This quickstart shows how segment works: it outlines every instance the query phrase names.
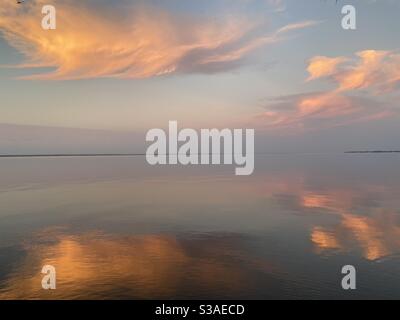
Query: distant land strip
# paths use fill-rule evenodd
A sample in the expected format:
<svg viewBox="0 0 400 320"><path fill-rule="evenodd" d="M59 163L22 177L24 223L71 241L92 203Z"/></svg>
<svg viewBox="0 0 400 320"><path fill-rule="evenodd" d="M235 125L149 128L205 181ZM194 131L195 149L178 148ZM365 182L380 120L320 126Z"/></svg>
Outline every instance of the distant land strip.
<svg viewBox="0 0 400 320"><path fill-rule="evenodd" d="M120 154L116 153L114 154L106 153L108 154L104 154L98 153L100 154L0 154L0 158L17 158L22 157L20 158L27 157L99 157L97 156L106 157L110 157L119 156L117 157L126 156L144 156L146 155L142 153L126 154Z"/></svg>
<svg viewBox="0 0 400 320"><path fill-rule="evenodd" d="M345 153L351 154L352 153L363 153L361 154L368 153L400 153L400 150L369 150L371 151L365 150L367 151L346 151Z"/></svg>
<svg viewBox="0 0 400 320"><path fill-rule="evenodd" d="M125 153L103 153L83 154L68 154L64 153L66 154L0 154L0 158L18 158L31 157L35 158L40 157L119 157L140 156L146 156L146 153L129 153L131 154ZM166 155L168 156L172 154L169 154L158 154L161 155ZM213 155L213 153L209 153L208 155ZM202 154L196 153L196 155L200 155ZM180 155L178 154L173 154L174 155Z"/></svg>
<svg viewBox="0 0 400 320"><path fill-rule="evenodd" d="M122 157L143 156L147 155L144 153L95 153L91 154L91 153L85 154L87 153L77 154L70 154L65 153L61 154L0 154L0 158L33 158L56 157ZM345 151L344 154L356 154L389 153L400 153L400 150L358 150L360 151L354 150L356 151ZM281 154L285 155L290 153L280 152L272 153L255 153L259 155L277 154ZM209 153L210 156L214 153Z"/></svg>

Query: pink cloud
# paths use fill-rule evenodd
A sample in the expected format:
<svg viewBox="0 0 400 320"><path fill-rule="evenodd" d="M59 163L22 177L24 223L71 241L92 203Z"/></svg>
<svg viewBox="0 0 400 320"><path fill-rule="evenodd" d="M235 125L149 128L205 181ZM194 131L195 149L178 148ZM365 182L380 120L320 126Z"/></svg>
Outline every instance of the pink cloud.
<svg viewBox="0 0 400 320"><path fill-rule="evenodd" d="M374 94L378 94L393 90L400 81L400 54L392 51L369 50L365 50L356 53L356 59L352 59L344 57L329 58L327 57L315 57L311 59L307 69L310 75L310 80L319 78L328 77L337 85L337 91L341 92L353 90L371 90Z"/></svg>
<svg viewBox="0 0 400 320"><path fill-rule="evenodd" d="M310 21L287 26L278 31L260 35L258 28L264 26L264 22L251 20L247 17L231 16L222 17L218 20L177 14L158 7L142 4L132 4L122 9L93 10L87 2L54 0L53 4L57 10L57 30L42 30L40 22L42 17L40 7L47 2L43 0L31 0L22 7L15 4L5 4L0 7L0 29L8 43L26 56L26 60L18 67L51 67L55 70L25 77L26 79L59 80L107 77L122 78L145 78L174 73L210 73L224 71L237 67L248 54L262 46L278 41L281 34L298 29L312 26L314 22Z"/></svg>
<svg viewBox="0 0 400 320"><path fill-rule="evenodd" d="M392 51L367 50L356 53L356 60L341 56L337 57L316 56L309 60L307 68L309 75L308 81L323 78L327 78L337 86L330 91L288 96L273 101L266 106L266 111L256 117L256 125L264 129L281 128L289 129L298 128L305 129L328 128L372 121L378 121L396 114L396 110L388 106L387 102L377 100L375 96L384 94L390 91L395 90L400 81L400 54ZM363 95L354 95L358 90Z"/></svg>
<svg viewBox="0 0 400 320"><path fill-rule="evenodd" d="M290 96L285 96L271 101L265 107L266 111L258 115L253 123L261 129L299 129L306 130L336 127L356 123L375 121L388 117L394 114L393 110L383 103L378 104L375 100L359 97L339 94L334 92L318 92L316 93L302 94Z"/></svg>

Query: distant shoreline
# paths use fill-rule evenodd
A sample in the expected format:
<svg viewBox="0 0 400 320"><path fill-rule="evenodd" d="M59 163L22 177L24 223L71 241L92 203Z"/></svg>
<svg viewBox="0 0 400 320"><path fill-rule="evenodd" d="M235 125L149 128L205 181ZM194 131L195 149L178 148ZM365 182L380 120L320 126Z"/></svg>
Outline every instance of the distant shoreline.
<svg viewBox="0 0 400 320"><path fill-rule="evenodd" d="M396 150L376 150L372 151L347 151L344 153L348 154L359 153L357 154L372 153L400 153L400 151Z"/></svg>
<svg viewBox="0 0 400 320"><path fill-rule="evenodd" d="M0 154L0 158L34 158L59 157L57 158L66 157L125 157L144 156L147 154L143 153L134 153L130 154L122 153L95 153L91 154ZM400 150L369 150L371 151L365 150L358 151L345 151L344 154L372 154L393 153L400 153ZM263 153L256 153L261 155L265 153ZM281 154L286 154L285 152ZM279 154L281 153L276 153Z"/></svg>
<svg viewBox="0 0 400 320"><path fill-rule="evenodd" d="M145 156L145 154L137 153L135 154L19 154L21 155L15 154L8 154L0 155L0 158L16 158L35 157L100 157L98 156L107 157L111 157L132 156Z"/></svg>

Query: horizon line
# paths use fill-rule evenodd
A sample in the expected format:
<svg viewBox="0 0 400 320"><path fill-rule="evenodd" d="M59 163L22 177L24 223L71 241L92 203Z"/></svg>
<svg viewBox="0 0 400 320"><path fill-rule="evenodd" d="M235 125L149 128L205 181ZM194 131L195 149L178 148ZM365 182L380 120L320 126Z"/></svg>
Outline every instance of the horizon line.
<svg viewBox="0 0 400 320"><path fill-rule="evenodd" d="M0 154L0 158L22 158L49 157L117 157L140 156L146 156L146 153L70 153L72 154L64 153L45 153L41 154ZM368 153L400 153L400 150L352 150L350 151L341 151L345 154ZM288 151L286 152L265 152L255 153L256 155L281 154L317 154L336 153L340 152L292 152ZM215 155L213 154L225 155L225 153L194 153L197 155ZM157 154L160 155L167 155L165 156L174 155L180 155L185 153L181 153L173 154L168 153L164 154Z"/></svg>

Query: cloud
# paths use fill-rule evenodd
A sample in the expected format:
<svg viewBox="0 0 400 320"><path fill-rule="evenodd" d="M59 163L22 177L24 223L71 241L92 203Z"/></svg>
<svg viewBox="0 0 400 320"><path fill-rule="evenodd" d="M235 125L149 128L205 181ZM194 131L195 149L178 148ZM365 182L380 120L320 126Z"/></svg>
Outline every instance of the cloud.
<svg viewBox="0 0 400 320"><path fill-rule="evenodd" d="M116 8L97 6L95 10L86 2L55 0L53 4L57 10L57 29L49 31L41 30L41 6L45 4L45 0L32 0L21 6L13 4L3 4L0 9L0 30L7 42L26 56L27 60L17 67L25 68L32 67L49 67L54 69L25 77L27 79L44 79L51 80L107 77L124 78L146 78L165 74L198 72L203 73L221 72L241 66L246 55L264 45L278 41L278 35L273 33L260 35L260 28L265 26L265 22L243 17L229 15L219 19L185 15L171 12L163 8L141 3L132 4ZM284 27L279 34L300 28L311 26L312 22Z"/></svg>
<svg viewBox="0 0 400 320"><path fill-rule="evenodd" d="M400 54L392 51L372 50L365 50L356 53L356 59L352 59L344 57L329 58L320 56L312 58L307 69L310 75L310 80L319 78L328 77L337 85L337 91L340 92L354 90L366 90L373 91L374 94L379 94L394 90L400 81Z"/></svg>
<svg viewBox="0 0 400 320"><path fill-rule="evenodd" d="M307 68L309 75L307 81L326 78L332 81L337 86L329 91L303 94L281 97L271 101L265 107L266 111L256 116L256 125L262 128L290 128L313 129L328 128L378 120L392 116L396 114L396 110L389 106L390 101L384 102L376 99L376 96L395 90L400 81L400 54L390 51L364 50L356 53L356 60L342 56L336 57L316 56L310 59ZM360 94L355 94L360 90Z"/></svg>
<svg viewBox="0 0 400 320"><path fill-rule="evenodd" d="M268 129L314 129L329 128L380 119L390 116L394 113L387 105L368 98L363 97L338 94L334 92L316 92L296 95L283 96L272 100L265 106L266 111L257 116L256 122L261 128Z"/></svg>
<svg viewBox="0 0 400 320"><path fill-rule="evenodd" d="M331 58L323 56L318 56L314 57L310 60L309 65L307 69L310 75L308 79L309 80L317 79L318 78L330 76L336 73L338 65L339 65L346 61L346 58L342 57L335 58Z"/></svg>
<svg viewBox="0 0 400 320"><path fill-rule="evenodd" d="M319 24L322 22L320 21L309 20L300 22L297 23L289 24L285 26L278 29L277 34L280 34L295 30L301 29L314 26Z"/></svg>

